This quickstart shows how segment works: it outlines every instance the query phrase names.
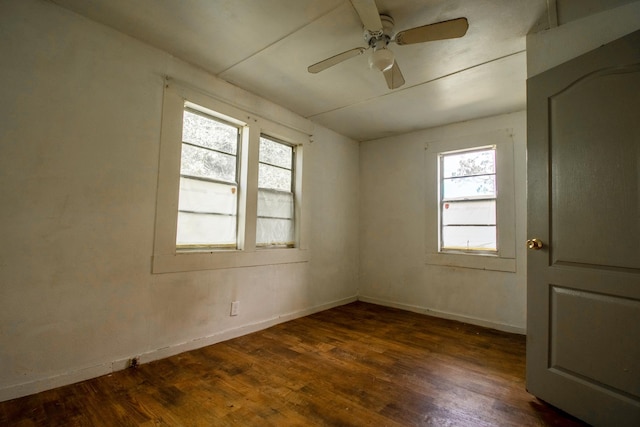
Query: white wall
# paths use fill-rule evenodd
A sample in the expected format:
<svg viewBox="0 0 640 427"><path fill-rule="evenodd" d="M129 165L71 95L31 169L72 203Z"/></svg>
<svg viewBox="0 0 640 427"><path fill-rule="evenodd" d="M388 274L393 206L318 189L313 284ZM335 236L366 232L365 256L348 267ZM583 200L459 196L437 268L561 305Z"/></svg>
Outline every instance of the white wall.
<svg viewBox="0 0 640 427"><path fill-rule="evenodd" d="M524 332L526 281L525 118L524 112L465 122L359 144L316 125L313 143L305 147L305 168L309 174L305 194L310 206L309 263L151 275L163 81L165 74L175 77L273 121L301 128L311 125L305 119L175 59L169 55L42 0L4 0L0 2L0 88L0 201L0 401L121 369L132 356L141 356L143 362L208 344L354 299L360 293L360 299L518 332ZM516 273L430 265L425 264L425 187L424 143L445 140L510 128L514 134L516 169ZM640 1L528 37L528 69L531 76L640 27ZM241 315L229 317L230 301L241 301Z"/></svg>
<svg viewBox="0 0 640 427"><path fill-rule="evenodd" d="M360 143L360 180L361 184L360 207L360 299L368 301L455 319L514 332L524 332L526 323L526 255L525 251L526 205L525 185L526 173L526 128L525 111L434 128L394 137ZM438 186L428 175L425 160L425 146L427 142L454 140L461 137L480 135L507 129L513 136L515 168L516 273L426 264L426 205L425 194L427 186Z"/></svg>
<svg viewBox="0 0 640 427"><path fill-rule="evenodd" d="M304 195L310 206L309 262L181 273L151 274L163 86L163 75L181 79L275 122L302 127L312 125L301 117L232 86L144 44L42 0L3 0L0 4L0 80L2 99L0 106L0 237L0 401L121 369L130 357L140 355L143 362L208 344L355 299L357 294L358 256L358 144L319 126L314 130L314 143L305 146L304 166L309 174ZM240 300L240 316L229 317L230 301Z"/></svg>
<svg viewBox="0 0 640 427"><path fill-rule="evenodd" d="M520 112L419 131L405 135L361 143L360 154L360 283L359 298L363 300L460 320L505 330L524 333L526 326L526 185L526 112ZM426 265L425 186L436 184L427 181L424 154L425 143L483 134L501 129L512 129L514 134L516 233L516 273L430 265ZM527 36L527 69L530 77L640 28L640 2L633 2L545 31Z"/></svg>

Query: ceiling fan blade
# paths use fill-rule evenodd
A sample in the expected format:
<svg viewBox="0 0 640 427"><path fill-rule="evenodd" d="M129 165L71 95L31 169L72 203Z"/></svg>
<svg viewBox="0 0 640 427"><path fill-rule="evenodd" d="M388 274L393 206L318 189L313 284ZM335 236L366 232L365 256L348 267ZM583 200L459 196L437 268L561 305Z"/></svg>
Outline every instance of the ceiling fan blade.
<svg viewBox="0 0 640 427"><path fill-rule="evenodd" d="M336 55L314 64L308 67L308 73L317 73L333 66L348 59L359 55L368 49L363 47L359 47L341 53Z"/></svg>
<svg viewBox="0 0 640 427"><path fill-rule="evenodd" d="M378 10L376 5L375 0L350 0L353 6L357 12L363 24L365 29L371 31L371 32L382 31L383 27Z"/></svg>
<svg viewBox="0 0 640 427"><path fill-rule="evenodd" d="M396 61L395 60L393 66L389 69L383 72L385 78L389 89L395 89L400 87L405 84L404 78Z"/></svg>
<svg viewBox="0 0 640 427"><path fill-rule="evenodd" d="M466 18L455 19L417 27L399 32L395 37L395 42L399 45L403 45L462 37L466 34L468 27L468 22Z"/></svg>

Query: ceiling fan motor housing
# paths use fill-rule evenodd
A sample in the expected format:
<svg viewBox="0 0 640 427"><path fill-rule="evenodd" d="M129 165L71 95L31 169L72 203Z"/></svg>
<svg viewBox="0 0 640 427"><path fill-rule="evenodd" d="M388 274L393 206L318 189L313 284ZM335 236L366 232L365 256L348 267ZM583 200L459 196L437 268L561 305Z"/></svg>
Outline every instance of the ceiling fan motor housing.
<svg viewBox="0 0 640 427"><path fill-rule="evenodd" d="M380 19L382 24L382 29L375 30L371 30L366 28L364 30L364 38L366 43L371 47L375 48L379 41L384 40L386 46L392 38L392 32L394 27L394 23L393 18L387 15L380 15Z"/></svg>
<svg viewBox="0 0 640 427"><path fill-rule="evenodd" d="M368 45L374 49L369 59L369 67L383 72L390 69L393 65L395 61L393 52L387 49L387 46L391 39L391 33L393 29L394 23L393 19L389 16L385 15L379 15L383 26L381 30L377 31L372 31L365 29L364 37Z"/></svg>

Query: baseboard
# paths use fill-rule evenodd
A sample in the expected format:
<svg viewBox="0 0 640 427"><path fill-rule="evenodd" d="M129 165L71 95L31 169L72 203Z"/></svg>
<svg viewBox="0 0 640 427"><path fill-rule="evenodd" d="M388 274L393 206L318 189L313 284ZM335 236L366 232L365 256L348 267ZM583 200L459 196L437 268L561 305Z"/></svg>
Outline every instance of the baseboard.
<svg viewBox="0 0 640 427"><path fill-rule="evenodd" d="M111 373L111 363L106 363L68 372L20 384L10 386L0 389L0 402L17 398L41 392L62 386L79 382Z"/></svg>
<svg viewBox="0 0 640 427"><path fill-rule="evenodd" d="M360 295L358 298L359 301L390 307L427 315L453 320L485 327L507 332L525 335L527 330L523 327L520 327L475 317L458 314L424 307L401 303L388 301Z"/></svg>
<svg viewBox="0 0 640 427"><path fill-rule="evenodd" d="M221 331L209 336L140 354L135 354L109 362L64 373L20 384L8 386L0 389L0 402L25 396L109 374L129 367L132 358L137 358L140 364L146 363L210 345L268 328L272 326L356 301L358 297L356 295L305 309L279 315L275 317Z"/></svg>

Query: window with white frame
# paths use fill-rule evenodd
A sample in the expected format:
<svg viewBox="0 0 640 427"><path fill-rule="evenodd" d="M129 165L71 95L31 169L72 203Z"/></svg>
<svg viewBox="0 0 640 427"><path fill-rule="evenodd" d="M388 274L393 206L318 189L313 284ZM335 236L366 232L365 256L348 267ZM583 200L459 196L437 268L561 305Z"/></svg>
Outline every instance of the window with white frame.
<svg viewBox="0 0 640 427"><path fill-rule="evenodd" d="M443 153L439 154L439 176L440 198L439 206L440 238L439 250L444 252L449 251L471 253L496 253L498 249L496 214L497 203L496 154L495 146Z"/></svg>
<svg viewBox="0 0 640 427"><path fill-rule="evenodd" d="M425 245L426 264L500 271L516 271L516 241L515 210L516 206L514 162L514 146L512 130L504 129L430 142L425 145L425 172L428 179L426 190L426 236Z"/></svg>
<svg viewBox="0 0 640 427"><path fill-rule="evenodd" d="M260 139L258 179L258 192L256 245L260 247L293 247L295 243L295 184L294 162L295 147L267 136L262 135Z"/></svg>
<svg viewBox="0 0 640 427"><path fill-rule="evenodd" d="M309 261L305 235L309 227L305 205L302 201L303 165L303 146L309 139L312 126L301 118L294 121L300 128L284 125L259 117L192 87L168 81L164 89L152 272L161 273L304 262Z"/></svg>
<svg viewBox="0 0 640 427"><path fill-rule="evenodd" d="M241 134L238 126L228 123L199 111L186 107L183 116L183 124L181 156L179 201L177 222L176 245L178 249L227 248L237 249L238 167L238 159L239 143Z"/></svg>

